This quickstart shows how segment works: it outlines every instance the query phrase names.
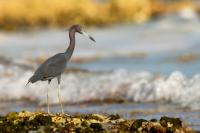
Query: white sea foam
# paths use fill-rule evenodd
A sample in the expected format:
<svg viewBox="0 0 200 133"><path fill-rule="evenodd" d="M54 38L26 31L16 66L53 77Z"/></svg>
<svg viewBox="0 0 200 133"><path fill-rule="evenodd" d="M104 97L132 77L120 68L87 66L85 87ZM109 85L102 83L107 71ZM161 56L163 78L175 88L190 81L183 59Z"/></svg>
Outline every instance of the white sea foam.
<svg viewBox="0 0 200 133"><path fill-rule="evenodd" d="M180 72L174 72L169 76L157 76L150 73L146 72L131 73L124 70L116 70L116 71L104 73L70 73L62 75L62 83L61 88L63 101L68 102L79 102L91 100L96 99L96 100L113 99L124 99L129 101L138 102L165 101L177 104L181 107L187 107L195 109L200 109L200 75L198 74L190 78L186 77ZM32 71L26 71L18 67L12 67L0 65L0 85L0 100L9 100L26 98L44 103L46 99L46 91L48 86L47 82L38 82L34 84L29 84L26 88L25 86L26 82L33 73ZM50 96L51 103L57 103L56 90L56 80L53 80L51 86L51 98Z"/></svg>

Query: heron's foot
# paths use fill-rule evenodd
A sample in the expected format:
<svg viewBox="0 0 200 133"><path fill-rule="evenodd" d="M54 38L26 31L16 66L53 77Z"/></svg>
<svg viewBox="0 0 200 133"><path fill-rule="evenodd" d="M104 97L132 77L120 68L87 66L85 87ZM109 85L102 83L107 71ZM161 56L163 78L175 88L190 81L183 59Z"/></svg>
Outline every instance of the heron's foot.
<svg viewBox="0 0 200 133"><path fill-rule="evenodd" d="M47 112L48 114L52 114L51 113L49 110L49 108Z"/></svg>
<svg viewBox="0 0 200 133"><path fill-rule="evenodd" d="M65 114L61 101L62 100L58 100L60 101L61 113L64 114Z"/></svg>
<svg viewBox="0 0 200 133"><path fill-rule="evenodd" d="M64 114L66 113L62 110L62 112L60 113Z"/></svg>

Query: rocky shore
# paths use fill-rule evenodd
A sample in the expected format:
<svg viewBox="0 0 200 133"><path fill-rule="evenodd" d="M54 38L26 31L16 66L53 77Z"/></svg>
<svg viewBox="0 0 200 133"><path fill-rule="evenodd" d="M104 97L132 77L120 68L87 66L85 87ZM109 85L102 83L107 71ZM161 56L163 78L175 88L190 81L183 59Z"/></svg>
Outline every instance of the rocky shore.
<svg viewBox="0 0 200 133"><path fill-rule="evenodd" d="M3 133L28 133L26 132L33 133L42 133L46 132L51 133L62 133L75 132L79 133L86 132L97 132L108 133L113 132L111 133L120 132L130 132L149 133L147 132L155 133L159 132L160 133L193 133L192 129L188 127L183 123L181 119L177 118L172 118L164 116L160 118L160 120L153 119L149 121L144 119L127 120L122 118L117 114L113 114L108 116L104 116L99 114L79 114L71 116L66 114L49 114L42 112L33 112L24 111L20 112L12 112L0 117L0 132Z"/></svg>

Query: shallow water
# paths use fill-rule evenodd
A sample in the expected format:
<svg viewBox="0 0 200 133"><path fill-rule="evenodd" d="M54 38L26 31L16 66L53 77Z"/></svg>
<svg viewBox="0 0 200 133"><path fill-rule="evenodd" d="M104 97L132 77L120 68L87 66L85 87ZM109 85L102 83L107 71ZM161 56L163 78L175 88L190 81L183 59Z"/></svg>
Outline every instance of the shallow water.
<svg viewBox="0 0 200 133"><path fill-rule="evenodd" d="M94 60L90 62L86 62L82 64L71 64L69 65L91 70L103 70L124 69L135 72L142 71L148 71L152 73L156 73L168 75L177 70L182 72L188 76L191 76L199 72L200 60L199 55L200 57L200 24L198 19L187 21L175 16L167 16L158 20L138 25L131 24L129 25L117 25L110 27L95 29L84 29L96 39L96 43L91 42L89 39L77 34L77 44L72 58L85 57L94 58L98 58L98 60ZM10 33L0 32L0 47L1 51L0 56L12 57L15 60L23 60L40 57L49 57L56 53L64 51L69 41L66 31L62 30L45 30L41 31L38 31L26 33ZM179 57L186 54L194 54L198 56L195 60L191 57L190 61L183 62L177 59Z"/></svg>
<svg viewBox="0 0 200 133"><path fill-rule="evenodd" d="M67 73L62 76L62 95L64 103L76 103L95 100L103 101L110 98L114 101L120 100L131 102L126 104L80 105L74 105L66 106L66 111L72 113L103 113L107 114L114 113L118 113L124 117L129 118L144 118L149 119L154 118L158 118L162 115L166 115L180 117L196 129L200 130L200 115L198 110L200 110L200 76L199 72L200 64L200 24L198 20L183 21L180 17L167 16L158 20L139 25L132 24L128 25L116 25L111 27L87 30L96 39L97 43L93 44L90 40L77 34L77 43L75 52L73 58L91 58L95 59L81 63L73 62L67 65L70 67L75 67L89 70L90 72ZM0 47L1 51L0 56L10 58L6 62L2 57L0 60L0 100L5 102L0 104L1 114L5 114L9 111L18 111L23 109L34 110L40 105L45 103L46 95L47 83L41 82L34 84L30 84L25 88L25 84L36 68L37 64L29 60L40 57L48 57L66 48L66 31L58 30L46 30L29 33L10 33L0 32ZM54 80L51 86L51 103L57 103L56 92L56 81ZM14 100L21 100L25 99L32 101L27 103L20 102L13 104L7 101ZM179 59L181 55L195 55L190 57L186 61ZM56 112L60 109L56 106L52 109ZM134 116L130 115L136 111Z"/></svg>
<svg viewBox="0 0 200 133"><path fill-rule="evenodd" d="M178 71L182 72L186 75L190 77L196 74L197 73L199 73L200 64L200 60L198 59L192 61L187 63L177 61L177 56L175 55L166 56L158 55L160 56L157 55L149 57L143 58L142 58L120 57L105 58L94 61L89 62L80 64L71 64L68 66L73 67L74 67L91 70L92 71L97 71L101 70L102 71L106 71L117 70L122 68L128 71L133 72L146 71L150 72L154 74L168 75L174 72L174 71Z"/></svg>

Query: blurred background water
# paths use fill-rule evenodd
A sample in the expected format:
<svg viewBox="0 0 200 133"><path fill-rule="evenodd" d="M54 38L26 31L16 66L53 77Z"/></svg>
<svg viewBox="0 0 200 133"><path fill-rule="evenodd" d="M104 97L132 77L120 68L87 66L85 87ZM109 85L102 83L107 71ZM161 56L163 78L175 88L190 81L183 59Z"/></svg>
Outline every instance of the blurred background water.
<svg viewBox="0 0 200 133"><path fill-rule="evenodd" d="M63 52L67 47L69 41L67 27L72 23L81 23L86 31L98 41L94 44L89 40L78 34L76 36L76 46L75 51L66 71L63 75L61 84L63 101L65 104L65 111L72 114L79 113L101 113L106 114L117 113L126 118L141 118L150 119L155 118L159 119L163 115L180 117L188 124L195 129L200 130L200 76L199 72L200 64L200 34L199 1L183 1L173 2L168 0L158 1L151 0L147 2L136 0L132 0L128 6L126 2L118 0L99 1L95 1L97 8L101 8L105 11L101 18L94 15L99 13L90 14L90 12L95 11L93 1L85 1L88 5L83 8L81 3L77 8L88 13L86 18L83 14L76 13L70 18L68 14L75 10L74 7L69 11L65 11L62 6L58 6L58 10L54 10L65 14L61 17L62 23L59 21L54 25L54 18L46 18L47 14L43 14L38 19L37 16L41 13L36 10L34 6L39 7L48 3L35 0L33 2L37 5L31 6L34 17L26 15L27 10L24 5L31 4L21 0L22 4L14 3L18 0L12 0L9 2L3 2L0 7L2 14L0 14L0 25L1 29L0 34L0 96L0 114L5 114L11 111L18 111L26 109L31 111L40 110L46 110L46 92L48 85L44 82L38 82L25 87L27 81L39 64L49 57L59 52ZM52 104L51 110L55 112L59 112L59 106L57 107L56 89L57 85L55 79L51 85L51 94L50 100ZM15 13L8 13L8 9L20 8L21 6L25 8ZM54 9L51 1L48 8ZM133 10L138 7L142 10ZM13 14L19 16L13 18ZM80 20L75 18L80 16ZM131 11L131 14L125 13ZM66 1L61 1L66 4ZM84 1L79 2L84 4Z"/></svg>

